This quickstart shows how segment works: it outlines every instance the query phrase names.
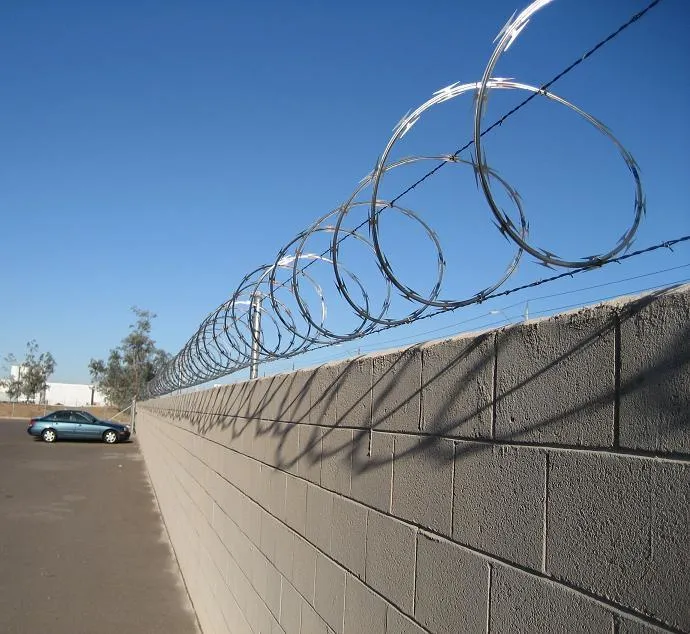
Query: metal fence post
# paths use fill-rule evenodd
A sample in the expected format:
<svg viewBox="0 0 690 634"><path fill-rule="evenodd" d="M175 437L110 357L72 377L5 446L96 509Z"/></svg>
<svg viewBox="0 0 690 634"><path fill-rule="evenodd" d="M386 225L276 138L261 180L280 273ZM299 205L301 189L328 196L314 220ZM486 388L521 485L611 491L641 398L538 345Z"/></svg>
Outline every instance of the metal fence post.
<svg viewBox="0 0 690 634"><path fill-rule="evenodd" d="M250 379L255 379L258 375L258 369L260 349L261 327L261 316L262 296L257 290L252 297L249 314L252 340L250 367Z"/></svg>

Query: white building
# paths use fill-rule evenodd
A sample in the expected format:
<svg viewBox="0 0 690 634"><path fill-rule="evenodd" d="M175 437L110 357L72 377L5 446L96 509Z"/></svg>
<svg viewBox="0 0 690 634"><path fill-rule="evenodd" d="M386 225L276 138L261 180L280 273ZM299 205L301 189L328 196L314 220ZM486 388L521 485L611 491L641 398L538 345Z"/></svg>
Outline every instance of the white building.
<svg viewBox="0 0 690 634"><path fill-rule="evenodd" d="M40 398L36 398L35 401L49 405L61 405L75 407L79 407L97 405L106 405L105 396L100 392L94 386L86 384L79 384L48 382L46 391ZM10 367L10 374L12 378L16 379L20 377L21 373L21 366L15 365ZM8 400L6 392L0 390L0 400Z"/></svg>
<svg viewBox="0 0 690 634"><path fill-rule="evenodd" d="M48 382L46 392L43 401L48 405L82 406L105 405L105 396L101 393L93 386L85 384L76 384Z"/></svg>

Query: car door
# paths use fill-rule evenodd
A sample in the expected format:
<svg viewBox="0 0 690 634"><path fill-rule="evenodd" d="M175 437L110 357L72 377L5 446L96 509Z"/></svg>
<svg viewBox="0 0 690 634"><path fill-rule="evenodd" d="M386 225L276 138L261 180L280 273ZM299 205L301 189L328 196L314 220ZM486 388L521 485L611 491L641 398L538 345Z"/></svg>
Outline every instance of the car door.
<svg viewBox="0 0 690 634"><path fill-rule="evenodd" d="M98 421L80 412L75 412L75 415L79 417L80 421L79 429L80 431L80 437L88 438L92 439L96 438L100 438L102 431Z"/></svg>
<svg viewBox="0 0 690 634"><path fill-rule="evenodd" d="M45 416L40 419L40 427L39 432L42 432L44 429L51 428L55 430L59 433L60 429L60 425L61 419L59 416L60 412L54 412Z"/></svg>
<svg viewBox="0 0 690 634"><path fill-rule="evenodd" d="M71 411L58 411L53 414L52 425L56 431L59 438L73 438L76 436L75 425L71 418Z"/></svg>
<svg viewBox="0 0 690 634"><path fill-rule="evenodd" d="M70 420L73 426L74 434L75 438L84 439L92 437L92 427L88 418L84 416L81 412L75 411L70 411Z"/></svg>

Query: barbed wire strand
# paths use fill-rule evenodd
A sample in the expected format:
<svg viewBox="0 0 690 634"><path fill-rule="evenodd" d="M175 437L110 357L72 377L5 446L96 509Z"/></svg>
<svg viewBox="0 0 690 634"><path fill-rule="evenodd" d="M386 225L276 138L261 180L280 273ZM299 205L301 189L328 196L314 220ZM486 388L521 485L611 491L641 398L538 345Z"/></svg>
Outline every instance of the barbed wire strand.
<svg viewBox="0 0 690 634"><path fill-rule="evenodd" d="M397 339L391 339L373 344L376 347L380 345L392 345L412 340L418 337L424 337L444 331L451 331L474 321L480 320L494 314L493 310L437 329L426 331ZM600 285L576 289L569 291L536 297L529 297L524 300L499 309L502 312L531 303L565 295L570 295L592 289L627 282L645 276L636 276ZM689 278L672 281L626 292L626 294L634 294L657 288L670 287L687 282ZM536 311L530 311L530 315L547 314L557 309L550 308ZM611 297L597 297L587 300L587 306ZM446 336L452 336L465 332L462 330L456 330ZM690 266L688 264L681 267L676 267L668 270L673 270ZM581 306L584 304L580 303L569 306ZM367 348L371 346L363 346Z"/></svg>
<svg viewBox="0 0 690 634"><path fill-rule="evenodd" d="M503 312L528 303L540 301L566 295L570 295L596 289L641 279L690 267L690 263L619 279L607 282L545 295L528 297L515 303L505 306L499 309ZM484 313L479 315L435 329L417 333L414 337L431 335L436 333L453 329L463 325L483 318L492 313ZM377 343L376 345L385 345L392 344L403 340L393 339ZM662 284L654 287L664 286L667 284ZM592 299L593 303L599 299ZM403 339L410 339L409 335ZM672 282L671 285L678 282Z"/></svg>
<svg viewBox="0 0 690 634"><path fill-rule="evenodd" d="M547 82L540 86L539 90L543 91L548 89L599 50L644 16L653 8L661 2L661 0L653 0L650 4L636 14L598 43L584 53L581 57L574 61ZM480 136L484 136L497 127L501 126L507 119L516 113L541 93L535 91L485 129ZM442 168L448 162L441 162L392 200L389 204L393 205L405 195L414 189ZM474 144L474 138L459 149L452 155L455 159Z"/></svg>
<svg viewBox="0 0 690 634"><path fill-rule="evenodd" d="M419 337L433 334L442 330L447 330L492 316L494 313L484 313L442 328L396 339L389 340L366 346L358 347L355 358L379 349L380 345L404 345L413 346L420 342ZM628 294L639 294L657 290L673 288L690 282L690 276L669 282L633 289ZM345 350L339 355L310 359L308 367L312 364L326 363L330 361L339 361L347 358L353 354L354 350ZM575 303L551 307L533 312L530 314L538 316L551 314L556 311L566 310L584 306L580 303ZM506 318L481 325L480 328L491 328L503 324L508 325L520 322L504 319ZM599 296L592 300L592 304L618 298L618 294ZM449 338L464 334L466 330L458 330L448 334L443 338ZM322 348L333 347L331 346L323 346ZM533 301L532 297L527 301Z"/></svg>
<svg viewBox="0 0 690 634"><path fill-rule="evenodd" d="M484 301L510 295L520 291L538 287L556 281L565 277L572 277L579 274L603 268L609 264L618 263L628 259L643 255L662 249L667 249L673 251L672 247L690 240L690 234L675 239L666 241L617 257L593 267L584 267L542 279L487 296ZM457 308L439 309L425 314L416 319L415 323L443 314L453 313L462 307ZM390 325L377 328L358 339L360 339L396 328L398 326ZM315 346L308 351L312 352L332 347L334 344L329 343ZM644 275L650 275L678 269L690 265L684 265L654 272ZM674 285L679 282L675 282L668 284L663 284L649 288L661 288ZM457 324L468 323L487 315L481 315ZM633 280L643 276L641 275L617 282ZM587 289L577 289L564 293L577 292ZM530 298L524 301L535 301L542 298ZM414 336L421 336L434 333L432 332L422 333ZM271 362L280 361L276 359L266 361ZM557 294L545 298L557 296ZM454 327L450 326L443 329Z"/></svg>

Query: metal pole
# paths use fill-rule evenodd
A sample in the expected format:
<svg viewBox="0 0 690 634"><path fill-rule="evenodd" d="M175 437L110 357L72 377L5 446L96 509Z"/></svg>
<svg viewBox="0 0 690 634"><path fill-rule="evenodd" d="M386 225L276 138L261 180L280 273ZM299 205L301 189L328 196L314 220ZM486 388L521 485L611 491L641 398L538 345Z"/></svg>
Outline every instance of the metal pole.
<svg viewBox="0 0 690 634"><path fill-rule="evenodd" d="M252 341L250 367L250 379L254 379L258 377L258 369L260 348L259 344L261 336L261 313L262 297L260 293L256 292L252 297L250 308L250 322Z"/></svg>

